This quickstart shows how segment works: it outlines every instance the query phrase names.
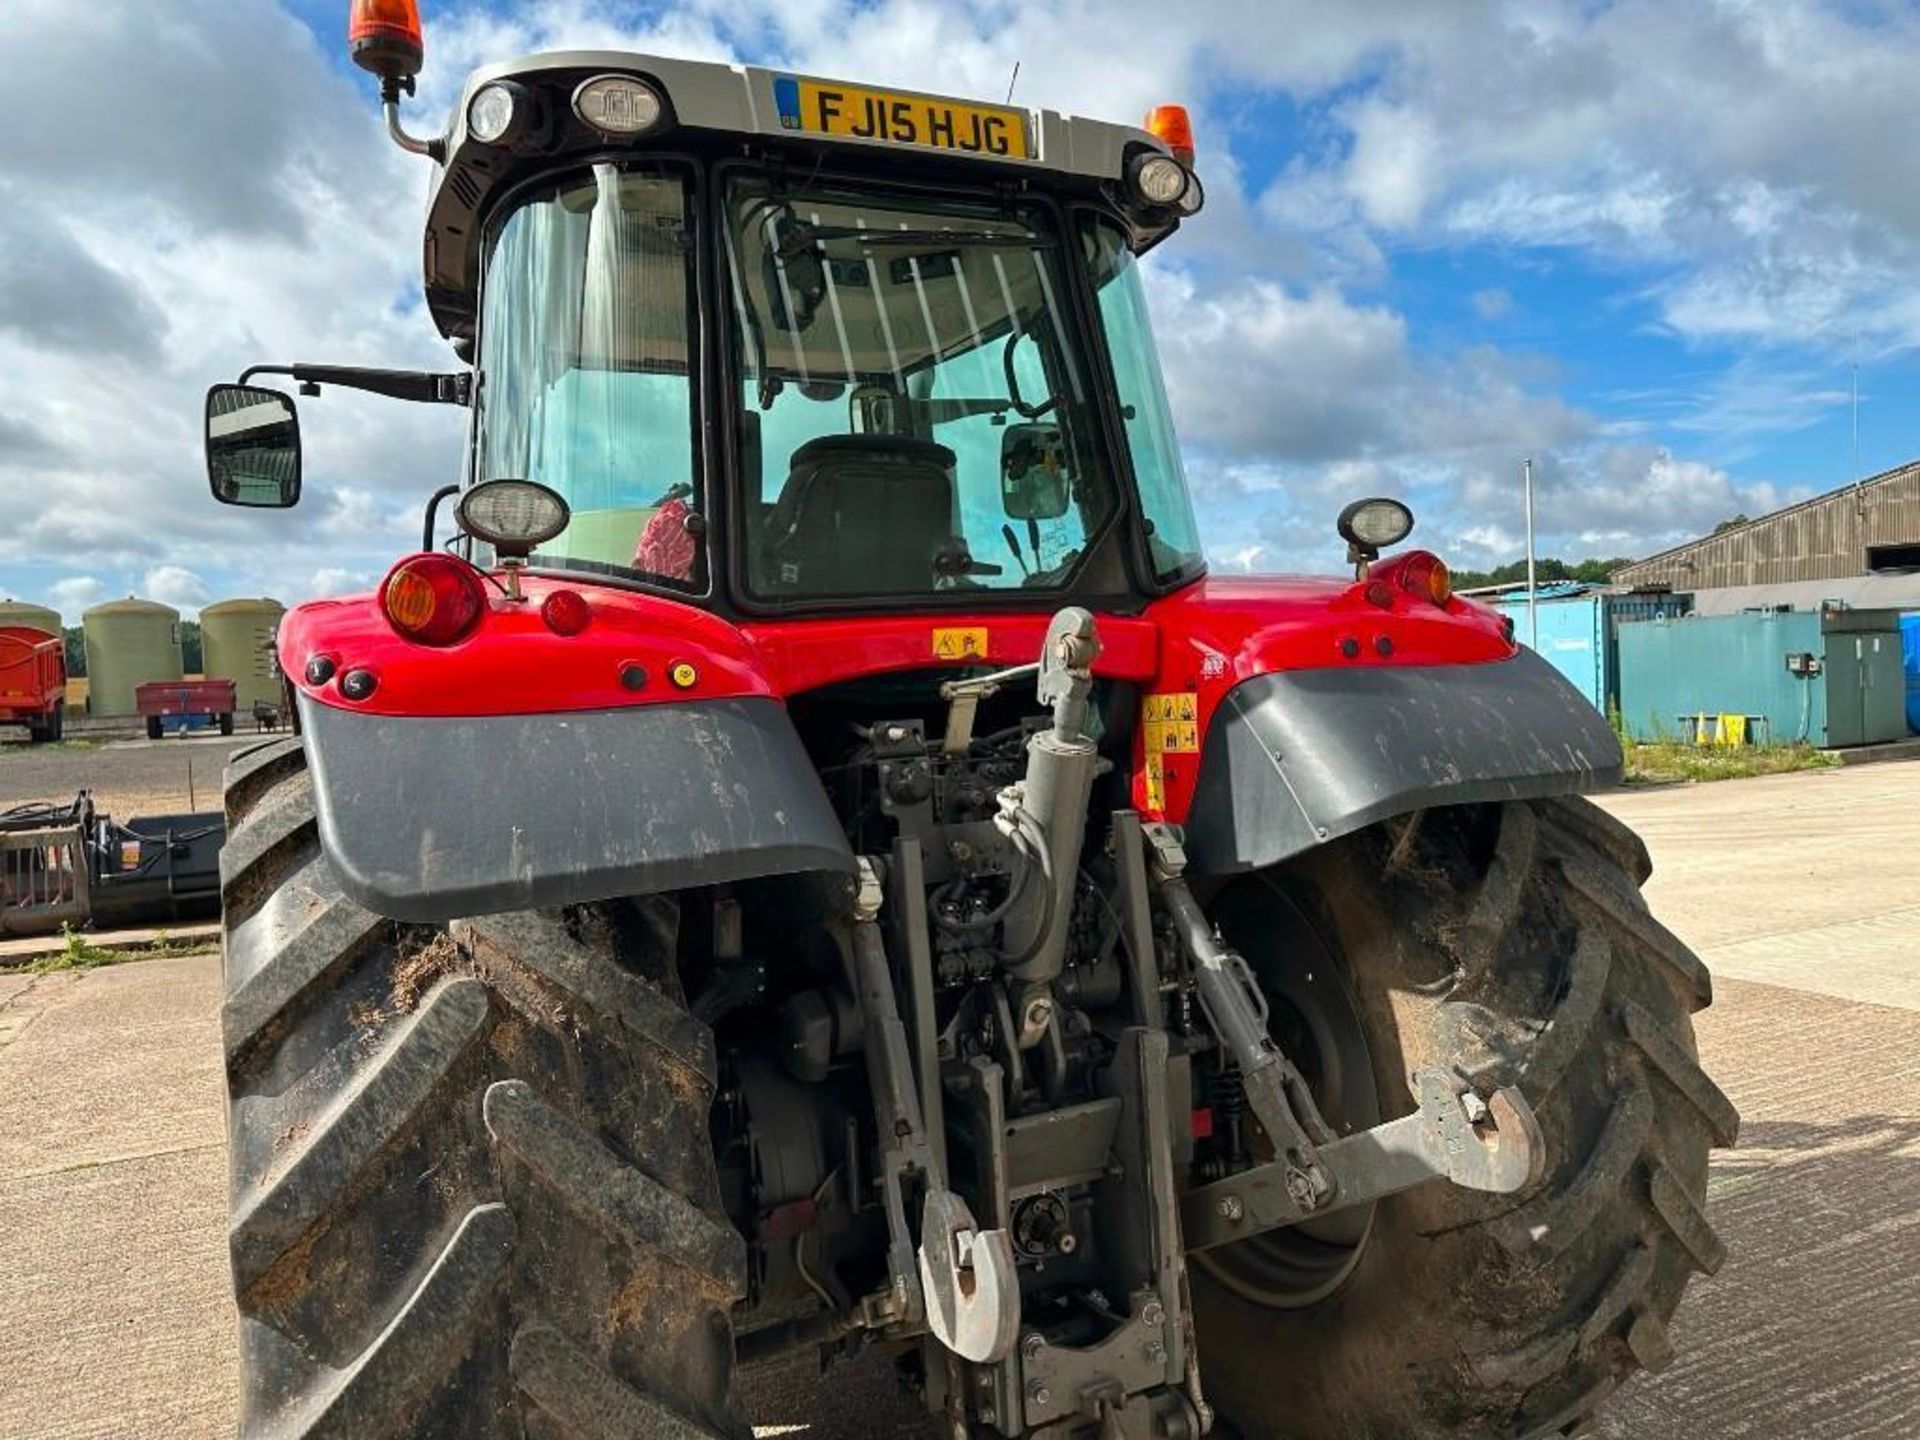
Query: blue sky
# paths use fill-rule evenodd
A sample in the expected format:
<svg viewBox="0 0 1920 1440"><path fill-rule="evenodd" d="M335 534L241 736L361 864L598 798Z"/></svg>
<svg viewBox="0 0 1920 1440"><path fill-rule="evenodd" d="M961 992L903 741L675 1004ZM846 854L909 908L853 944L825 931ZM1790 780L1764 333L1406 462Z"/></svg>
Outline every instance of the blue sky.
<svg viewBox="0 0 1920 1440"><path fill-rule="evenodd" d="M1911 79L1920 61L1920 14L1907 4L1741 3L1272 3L986 0L964 7L905 0L696 0L672 7L575 0L493 5L428 0L428 66L411 123L434 129L471 66L526 50L575 45L766 62L883 83L997 98L1018 58L1021 100L1124 121L1169 98L1195 109L1209 209L1149 265L1156 321L1206 539L1220 569L1330 568L1332 514L1357 493L1400 493L1421 513L1420 539L1465 567L1518 555L1520 456L1537 457L1543 551L1569 557L1642 553L1851 478L1850 367L1859 364L1859 466L1868 473L1913 458L1920 314L1920 148L1911 144ZM9 0L0 74L17 106L59 105L55 78L80 64L109 79L121 105L12 142L0 159L0 470L14 521L0 533L0 591L78 609L112 594L149 593L186 609L234 593L273 593L289 601L369 585L416 529L419 500L457 466L460 416L331 393L308 407L310 500L290 516L222 513L205 498L198 451L198 391L257 359L445 367L450 361L419 304L417 225L426 168L384 143L369 81L347 63L340 1Z"/></svg>

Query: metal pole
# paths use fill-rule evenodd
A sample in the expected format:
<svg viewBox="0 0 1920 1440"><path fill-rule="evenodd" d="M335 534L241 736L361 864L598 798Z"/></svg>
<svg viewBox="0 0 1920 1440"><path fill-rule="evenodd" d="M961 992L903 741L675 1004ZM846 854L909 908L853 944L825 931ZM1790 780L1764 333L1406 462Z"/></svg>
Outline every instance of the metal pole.
<svg viewBox="0 0 1920 1440"><path fill-rule="evenodd" d="M1529 624L1529 647L1538 652L1537 597L1532 461L1529 456L1523 462L1526 528L1527 592L1527 613Z"/></svg>

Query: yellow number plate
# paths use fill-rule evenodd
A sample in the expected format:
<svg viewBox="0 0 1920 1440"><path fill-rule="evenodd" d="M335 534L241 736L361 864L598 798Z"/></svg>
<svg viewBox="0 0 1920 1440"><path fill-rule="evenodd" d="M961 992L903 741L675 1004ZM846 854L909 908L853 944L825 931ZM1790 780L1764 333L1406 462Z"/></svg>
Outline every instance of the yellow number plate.
<svg viewBox="0 0 1920 1440"><path fill-rule="evenodd" d="M774 81L775 98L783 129L998 157L1032 159L1026 113L1011 107L975 105L790 76L777 76Z"/></svg>

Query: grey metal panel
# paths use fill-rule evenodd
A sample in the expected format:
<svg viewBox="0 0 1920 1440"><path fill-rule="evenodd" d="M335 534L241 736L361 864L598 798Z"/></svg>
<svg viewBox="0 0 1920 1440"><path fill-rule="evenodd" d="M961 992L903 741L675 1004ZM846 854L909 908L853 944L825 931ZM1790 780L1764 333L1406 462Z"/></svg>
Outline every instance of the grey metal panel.
<svg viewBox="0 0 1920 1440"><path fill-rule="evenodd" d="M1208 728L1194 802L1187 821L1188 853L1199 872L1221 873L1268 865L1385 818L1437 805L1499 801L1589 791L1618 780L1623 761L1618 742L1600 713L1540 657L1524 650L1511 660L1472 665L1334 668L1272 673L1236 685Z"/></svg>
<svg viewBox="0 0 1920 1440"><path fill-rule="evenodd" d="M1666 584L1678 589L1710 589L1865 577L1868 546L1920 543L1920 461L1841 488L1726 531L1679 546L1620 569L1613 577L1620 583L1636 585Z"/></svg>
<svg viewBox="0 0 1920 1440"><path fill-rule="evenodd" d="M853 858L815 771L780 702L760 698L642 705L618 710L484 717L390 717L347 712L301 696L300 702L322 845L349 896L377 914L424 923L521 908L552 906L807 870L852 873Z"/></svg>
<svg viewBox="0 0 1920 1440"><path fill-rule="evenodd" d="M1694 610L1701 615L1725 615L1753 609L1784 605L1797 610L1816 610L1832 600L1857 609L1920 610L1920 573L1852 576L1844 579L1824 579L1749 585L1694 591Z"/></svg>

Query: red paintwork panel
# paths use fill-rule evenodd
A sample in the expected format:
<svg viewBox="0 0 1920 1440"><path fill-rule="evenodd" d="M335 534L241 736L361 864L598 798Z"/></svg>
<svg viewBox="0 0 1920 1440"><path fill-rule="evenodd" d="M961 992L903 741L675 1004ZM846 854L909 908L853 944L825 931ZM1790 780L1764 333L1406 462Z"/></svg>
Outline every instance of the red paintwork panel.
<svg viewBox="0 0 1920 1440"><path fill-rule="evenodd" d="M1147 813L1183 821L1190 806L1206 732L1219 703L1234 685L1257 674L1298 669L1482 663L1510 658L1517 652L1496 612L1456 596L1444 609L1391 586L1374 592L1391 602L1385 609L1367 598L1368 586L1333 577L1208 577L1148 607L1146 617L1160 633L1162 661L1150 694L1193 697L1194 729L1160 754L1158 794L1150 781L1147 748L1151 733L1144 723L1135 741L1134 803ZM1358 653L1347 656L1342 643L1351 641Z"/></svg>
<svg viewBox="0 0 1920 1440"><path fill-rule="evenodd" d="M730 623L687 604L580 581L527 576L523 603L490 590L490 610L470 637L444 649L419 645L397 635L369 596L309 603L289 612L280 630L281 662L296 686L324 705L384 715L456 716L596 709L694 698L783 697L868 674L967 663L1009 666L1036 659L1051 613L906 615ZM1455 598L1445 610L1395 590L1384 610L1348 581L1315 579L1206 579L1155 603L1140 617L1103 616L1097 674L1141 685L1143 694L1194 696L1196 745L1162 752L1163 793L1149 793L1141 740L1136 740L1136 804L1177 821L1186 815L1199 758L1197 744L1223 694L1242 678L1277 669L1484 662L1514 654L1494 612ZM581 634L557 636L542 621L539 603L555 589L574 589L588 600L593 617ZM341 694L341 678L355 668L371 671L378 684L357 703ZM322 685L308 683L306 666L316 655L332 660L335 673ZM682 665L692 666L692 684L678 687L671 676ZM646 674L637 690L622 682L635 666ZM1340 650L1347 638L1360 648L1353 658Z"/></svg>

